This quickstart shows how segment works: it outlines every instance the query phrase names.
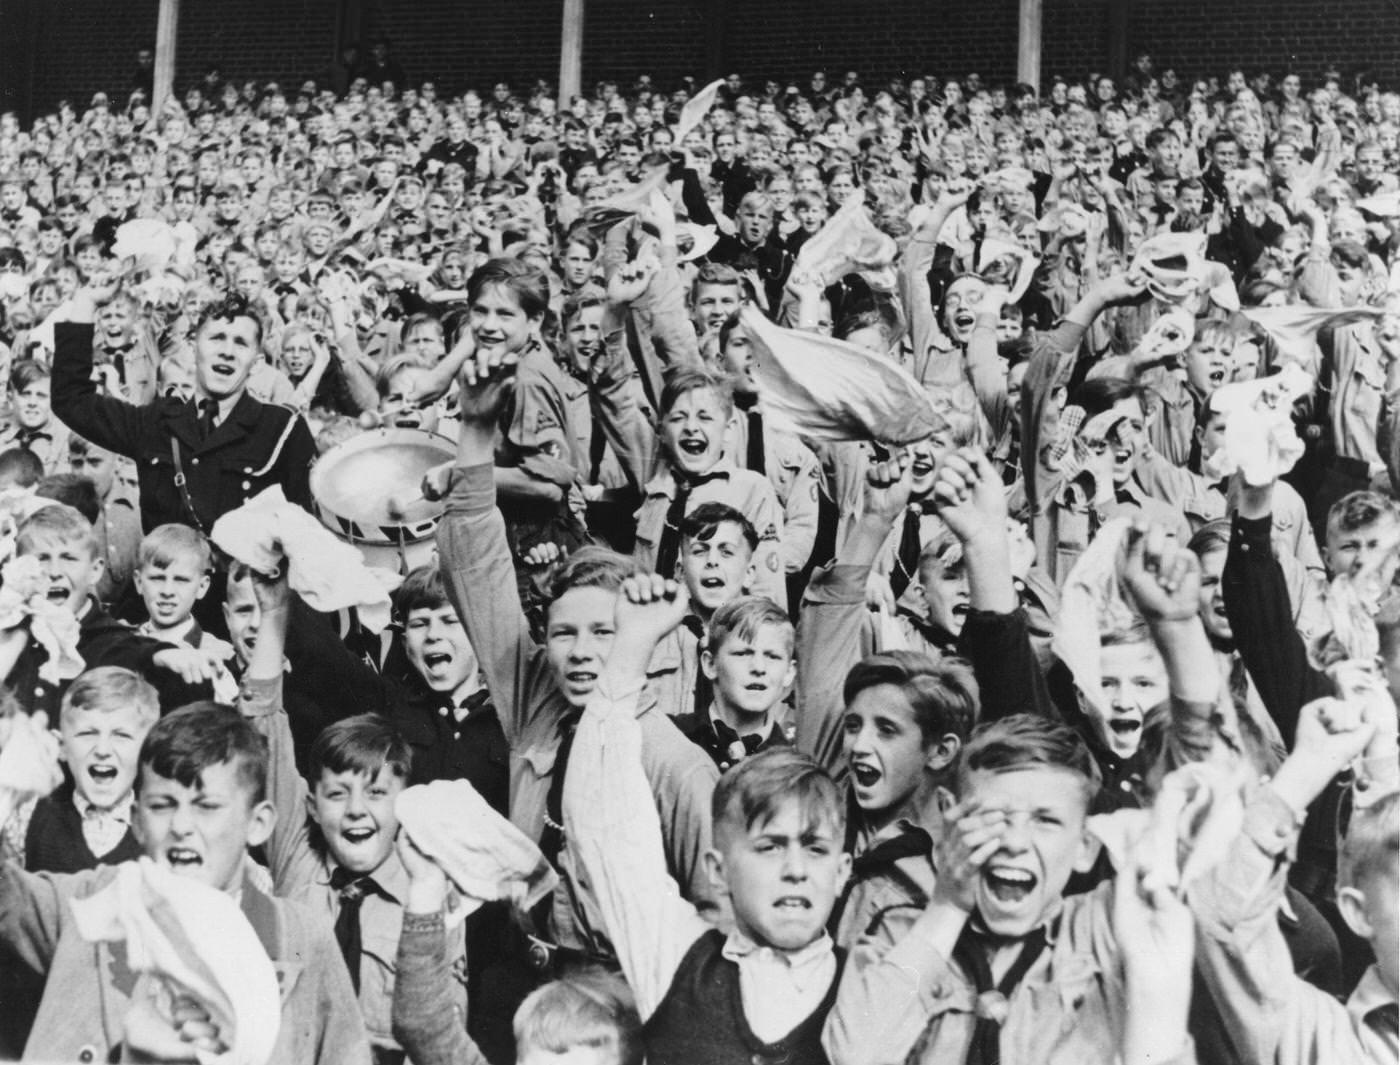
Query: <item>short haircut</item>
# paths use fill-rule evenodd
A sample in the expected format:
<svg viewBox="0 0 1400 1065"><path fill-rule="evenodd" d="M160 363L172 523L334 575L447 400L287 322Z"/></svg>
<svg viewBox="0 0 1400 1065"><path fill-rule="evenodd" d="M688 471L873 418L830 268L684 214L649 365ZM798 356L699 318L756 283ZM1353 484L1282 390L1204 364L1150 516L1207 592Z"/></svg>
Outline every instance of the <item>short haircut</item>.
<svg viewBox="0 0 1400 1065"><path fill-rule="evenodd" d="M73 508L95 527L101 514L101 502L95 482L87 476L70 472L49 474L42 478L35 487L35 497L50 499Z"/></svg>
<svg viewBox="0 0 1400 1065"><path fill-rule="evenodd" d="M803 832L813 832L825 825L830 825L838 838L843 838L845 829L845 806L837 785L821 766L809 756L790 746L778 746L761 751L739 762L721 777L712 795L712 821L717 843L723 833L744 834L770 821L785 801L795 799L803 816Z"/></svg>
<svg viewBox="0 0 1400 1065"><path fill-rule="evenodd" d="M730 505L718 502L705 502L681 518L678 529L682 544L689 539L707 542L713 538L721 525L731 523L738 526L751 552L758 550L759 536L751 521L741 512Z"/></svg>
<svg viewBox="0 0 1400 1065"><path fill-rule="evenodd" d="M1192 535L1187 545L1188 549L1199 558L1216 551L1229 549L1231 534L1231 522L1227 519L1217 519L1204 524Z"/></svg>
<svg viewBox="0 0 1400 1065"><path fill-rule="evenodd" d="M1072 403L1085 411L1085 424L1096 415L1110 410L1119 402L1132 399L1137 400L1145 412L1149 409L1145 391L1140 385L1128 379L1108 376L1086 380L1075 390Z"/></svg>
<svg viewBox="0 0 1400 1065"><path fill-rule="evenodd" d="M539 268L518 258L502 257L488 260L473 272L467 284L468 300L474 303L487 287L500 287L510 291L528 318L543 317L549 307L549 289L547 277Z"/></svg>
<svg viewBox="0 0 1400 1065"><path fill-rule="evenodd" d="M55 502L34 512L19 527L17 537L17 553L24 554L40 539L55 539L66 542L79 541L92 557L96 557L98 547L93 524L74 508L63 503Z"/></svg>
<svg viewBox="0 0 1400 1065"><path fill-rule="evenodd" d="M923 653L901 650L871 655L858 663L848 672L843 691L844 704L849 706L861 692L877 686L888 685L896 688L909 703L925 744L931 744L950 733L965 741L971 732L979 711L979 689L969 663L960 657L949 655L938 659Z"/></svg>
<svg viewBox="0 0 1400 1065"><path fill-rule="evenodd" d="M1326 528L1349 532L1368 526L1387 517L1397 517L1396 503L1379 493L1367 490L1360 490L1348 493L1331 506L1328 512Z"/></svg>
<svg viewBox="0 0 1400 1065"><path fill-rule="evenodd" d="M695 280L692 286L692 294L697 294L702 286L711 285L733 286L743 290L743 279L737 270L726 264L707 262L699 267Z"/></svg>
<svg viewBox="0 0 1400 1065"><path fill-rule="evenodd" d="M207 538L200 532L190 526L179 523L167 523L157 527L143 538L138 549L138 568L144 569L148 567L163 569L182 559L194 558L201 574L211 572L213 567L212 551Z"/></svg>
<svg viewBox="0 0 1400 1065"><path fill-rule="evenodd" d="M978 726L963 748L958 761L957 790L960 795L965 795L968 774L974 771L1001 773L1030 768L1062 769L1083 779L1086 804L1092 804L1101 786L1101 773L1083 737L1072 727L1032 714L1016 714Z"/></svg>
<svg viewBox="0 0 1400 1065"><path fill-rule="evenodd" d="M1391 793L1368 808L1358 810L1353 813L1339 853L1337 884L1341 887L1363 888L1374 877L1388 873L1394 875L1400 856L1400 793Z"/></svg>
<svg viewBox="0 0 1400 1065"><path fill-rule="evenodd" d="M373 778L387 765L396 776L406 781L409 777L412 761L412 749L395 724L383 715L367 713L353 716L331 724L318 735L311 748L308 766L308 777L313 787L324 773L363 773Z"/></svg>
<svg viewBox="0 0 1400 1065"><path fill-rule="evenodd" d="M268 742L245 717L233 708L204 700L179 709L158 721L142 744L140 765L158 776L191 788L199 786L202 773L213 766L231 764L240 783L249 796L249 807L265 800L267 790Z"/></svg>
<svg viewBox="0 0 1400 1065"><path fill-rule="evenodd" d="M436 315L426 312L419 312L410 316L405 322L400 333L401 337L406 338L419 329L425 326L430 326L438 331L439 337L444 335L443 323Z"/></svg>
<svg viewBox="0 0 1400 1065"><path fill-rule="evenodd" d="M418 609L436 610L449 604L439 566L434 565L422 565L409 572L400 586L393 594L394 611L400 621L405 621L412 611Z"/></svg>
<svg viewBox="0 0 1400 1065"><path fill-rule="evenodd" d="M550 1054L562 1055L577 1047L593 1048L600 1051L608 1065L643 1065L642 1023L631 990L621 977L598 968L586 968L546 984L527 996L516 1012L513 1023L515 1041L523 1057L528 1048L537 1048Z"/></svg>
<svg viewBox="0 0 1400 1065"><path fill-rule="evenodd" d="M255 341L261 347L263 335L263 321L259 314L247 300L237 294L229 294L222 299L207 305L203 310L199 318L194 332L197 336L208 323L214 321L231 323L237 319L244 318L253 322L256 328Z"/></svg>
<svg viewBox="0 0 1400 1065"><path fill-rule="evenodd" d="M24 488L28 488L38 483L43 476L43 462L31 451L25 448L15 447L0 452L0 482Z"/></svg>
<svg viewBox="0 0 1400 1065"><path fill-rule="evenodd" d="M550 604L575 588L598 588L615 592L620 591L623 581L636 572L636 565L630 559L611 550L590 544L573 553L555 571L548 586L547 599Z"/></svg>
<svg viewBox="0 0 1400 1065"><path fill-rule="evenodd" d="M771 625L784 629L790 658L793 654L795 643L795 629L787 612L765 596L746 595L733 600L716 610L709 625L705 645L711 654L716 654L729 636L751 643L762 626Z"/></svg>
<svg viewBox="0 0 1400 1065"><path fill-rule="evenodd" d="M593 284L587 284L567 296L563 303L560 315L561 323L566 326L583 311L590 308L606 306L607 297L603 289Z"/></svg>
<svg viewBox="0 0 1400 1065"><path fill-rule="evenodd" d="M733 413L733 393L732 386L727 378L698 367L682 365L667 373L659 403L660 413L663 417L671 411L681 397L691 392L706 389L714 391L726 419Z"/></svg>
<svg viewBox="0 0 1400 1065"><path fill-rule="evenodd" d="M38 381L50 379L50 371L42 364L32 359L22 359L14 363L9 376L9 388L14 392L19 393Z"/></svg>
<svg viewBox="0 0 1400 1065"><path fill-rule="evenodd" d="M140 675L128 669L114 666L100 666L88 670L78 676L65 691L61 701L60 720L66 719L71 713L83 710L109 712L132 707L137 711L141 726L151 726L160 716L159 697L155 688Z"/></svg>

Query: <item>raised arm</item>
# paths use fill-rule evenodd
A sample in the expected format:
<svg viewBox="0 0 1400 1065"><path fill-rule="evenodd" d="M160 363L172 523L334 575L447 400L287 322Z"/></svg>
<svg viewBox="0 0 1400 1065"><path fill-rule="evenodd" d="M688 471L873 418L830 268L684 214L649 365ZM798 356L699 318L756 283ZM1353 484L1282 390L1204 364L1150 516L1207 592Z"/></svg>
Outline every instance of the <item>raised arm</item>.
<svg viewBox="0 0 1400 1065"><path fill-rule="evenodd" d="M67 304L65 319L55 324L55 351L52 376L52 412L68 427L99 446L126 456L135 457L144 422L142 409L117 398L100 395L96 383L92 380L93 362L93 318L95 311L91 296L81 289Z"/></svg>
<svg viewBox="0 0 1400 1065"><path fill-rule="evenodd" d="M944 458L932 491L941 517L961 543L969 587L970 610L958 639L958 651L971 662L979 687L981 722L1014 714L1030 712L1049 717L1057 717L1031 643L1028 623L1012 580L1007 509L1003 484L986 456L977 448L964 448Z"/></svg>
<svg viewBox="0 0 1400 1065"><path fill-rule="evenodd" d="M869 466L862 513L832 563L815 574L805 593L798 630L797 746L835 774L841 764L841 724L845 709L842 690L849 669L874 650L871 615L866 606L865 585L895 521L908 505L912 478L907 457Z"/></svg>
<svg viewBox="0 0 1400 1065"><path fill-rule="evenodd" d="M437 539L443 582L479 660L508 741L517 749L530 715L542 705L539 688L548 674L543 651L534 644L520 603L504 521L496 506L494 474L495 423L509 396L513 376L505 369L479 366L475 355L464 360L461 394L461 425L457 463Z"/></svg>
<svg viewBox="0 0 1400 1065"><path fill-rule="evenodd" d="M293 740L282 697L284 661L291 595L285 576L271 582L254 574L253 585L260 612L258 635L239 696L239 710L269 742L268 794L276 812L276 823L266 846L277 894L286 895L312 881L319 863L312 851L306 817L308 789L295 764Z"/></svg>
<svg viewBox="0 0 1400 1065"><path fill-rule="evenodd" d="M642 762L642 732L637 717L637 699L646 681L646 667L657 642L680 622L689 603L683 586L654 576L629 578L618 598L617 632L605 669L575 734L564 791L565 834L584 871L623 972L635 995L642 1020L649 1018L664 997L687 950L711 927L683 897L667 870L661 824Z"/></svg>
<svg viewBox="0 0 1400 1065"><path fill-rule="evenodd" d="M1222 577L1226 610L1240 655L1286 745L1291 746L1299 710L1308 701L1331 693L1325 677L1310 666L1304 644L1295 627L1286 582L1272 546L1272 511L1273 485L1260 486L1241 485L1224 571Z"/></svg>

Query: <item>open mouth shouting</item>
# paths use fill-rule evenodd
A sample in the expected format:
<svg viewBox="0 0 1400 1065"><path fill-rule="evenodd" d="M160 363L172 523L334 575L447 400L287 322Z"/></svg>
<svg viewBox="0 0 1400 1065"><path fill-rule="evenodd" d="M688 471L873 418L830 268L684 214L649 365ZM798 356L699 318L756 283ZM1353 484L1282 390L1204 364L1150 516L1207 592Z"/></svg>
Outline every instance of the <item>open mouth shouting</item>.
<svg viewBox="0 0 1400 1065"><path fill-rule="evenodd" d="M56 605L62 605L67 603L71 597L72 591L68 586L60 584L51 584L45 595L47 601Z"/></svg>
<svg viewBox="0 0 1400 1065"><path fill-rule="evenodd" d="M1117 755L1127 757L1136 752L1141 742L1143 729L1143 718L1136 713L1125 713L1112 715L1105 721L1105 739L1110 749Z"/></svg>
<svg viewBox="0 0 1400 1065"><path fill-rule="evenodd" d="M165 850L166 863L176 873L197 870L203 865L203 858L199 853L191 848L179 846L171 846Z"/></svg>
<svg viewBox="0 0 1400 1065"><path fill-rule="evenodd" d="M1033 872L1006 864L990 863L983 871L981 876L984 892L993 902L992 910L1000 909L1009 914L1023 907L1040 880ZM985 916L987 908L985 902L982 908Z"/></svg>
<svg viewBox="0 0 1400 1065"><path fill-rule="evenodd" d="M575 699L585 697L593 691L598 679L598 674L592 671L582 670L572 670L564 673L564 685L567 695Z"/></svg>

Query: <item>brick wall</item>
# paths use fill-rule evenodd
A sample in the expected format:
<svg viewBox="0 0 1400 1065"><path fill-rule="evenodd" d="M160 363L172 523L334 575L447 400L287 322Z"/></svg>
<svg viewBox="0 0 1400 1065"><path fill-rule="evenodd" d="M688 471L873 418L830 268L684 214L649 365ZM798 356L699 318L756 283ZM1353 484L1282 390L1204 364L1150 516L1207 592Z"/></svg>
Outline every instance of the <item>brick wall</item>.
<svg viewBox="0 0 1400 1065"><path fill-rule="evenodd" d="M710 38L722 43L723 65L759 77L801 77L817 67L859 69L867 78L925 72L962 74L975 68L986 77L1009 78L1015 74L1017 0L587 0L584 82L651 72L664 85L682 73L705 77ZM1400 83L1400 13L1393 0L1135 0L1130 17L1130 49L1144 48L1183 73L1221 73L1233 63L1316 74L1333 62L1348 70L1370 68L1391 84ZM411 79L434 77L449 89L506 78L517 81L557 75L560 0L359 0L364 34L387 30ZM0 87L8 106L46 108L62 95L85 100L97 88L125 90L136 48L154 40L157 0L0 0ZM216 60L230 76L285 79L322 74L334 55L339 0L185 0L181 19L179 84L183 85ZM1079 75L1106 64L1109 0L1045 0L1043 74ZM728 11L721 28L708 25L712 4Z"/></svg>

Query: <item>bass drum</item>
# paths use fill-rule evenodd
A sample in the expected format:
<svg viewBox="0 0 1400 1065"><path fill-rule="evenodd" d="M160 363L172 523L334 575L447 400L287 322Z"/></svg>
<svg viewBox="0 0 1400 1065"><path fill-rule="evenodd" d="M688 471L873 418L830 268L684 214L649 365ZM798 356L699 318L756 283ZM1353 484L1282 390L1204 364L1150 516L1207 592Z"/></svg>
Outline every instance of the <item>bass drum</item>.
<svg viewBox="0 0 1400 1065"><path fill-rule="evenodd" d="M457 449L449 438L414 428L387 427L366 431L330 449L317 460L310 474L310 486L317 515L328 529L360 550L367 564L402 574L435 561L435 531L446 505L441 501L431 501L421 498L421 482L427 470L453 460Z"/></svg>

